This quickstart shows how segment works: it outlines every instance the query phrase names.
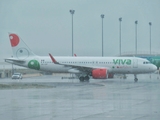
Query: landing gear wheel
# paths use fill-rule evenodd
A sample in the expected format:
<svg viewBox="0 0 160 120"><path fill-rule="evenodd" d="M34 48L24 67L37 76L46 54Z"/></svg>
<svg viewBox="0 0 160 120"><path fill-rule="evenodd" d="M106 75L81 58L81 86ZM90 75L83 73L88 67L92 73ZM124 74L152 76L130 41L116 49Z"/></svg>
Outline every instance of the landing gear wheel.
<svg viewBox="0 0 160 120"><path fill-rule="evenodd" d="M82 76L80 77L79 78L80 82L84 82L84 77Z"/></svg>
<svg viewBox="0 0 160 120"><path fill-rule="evenodd" d="M85 76L84 79L85 80L88 82L89 80L89 76Z"/></svg>
<svg viewBox="0 0 160 120"><path fill-rule="evenodd" d="M135 78L134 81L137 82L138 80L138 78Z"/></svg>

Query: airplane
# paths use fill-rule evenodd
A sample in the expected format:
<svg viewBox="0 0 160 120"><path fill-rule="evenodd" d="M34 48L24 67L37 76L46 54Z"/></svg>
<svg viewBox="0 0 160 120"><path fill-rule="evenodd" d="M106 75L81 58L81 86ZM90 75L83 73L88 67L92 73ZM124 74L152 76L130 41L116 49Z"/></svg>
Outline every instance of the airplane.
<svg viewBox="0 0 160 120"><path fill-rule="evenodd" d="M134 74L134 81L136 82L138 81L137 74L150 73L156 71L157 67L149 62L148 60L142 58L132 57L79 57L73 57L75 56L67 57L68 56L64 57L65 56L59 57L53 57L50 53L49 56L38 56L31 51L31 50L26 44L19 36L14 33L10 33L9 36L10 41L13 53L13 57L5 59L5 63L6 62L20 66L26 67L32 69L49 72L58 73L70 73L74 74L79 78L80 82L87 81L92 77L94 79L107 79L109 73L118 74Z"/></svg>

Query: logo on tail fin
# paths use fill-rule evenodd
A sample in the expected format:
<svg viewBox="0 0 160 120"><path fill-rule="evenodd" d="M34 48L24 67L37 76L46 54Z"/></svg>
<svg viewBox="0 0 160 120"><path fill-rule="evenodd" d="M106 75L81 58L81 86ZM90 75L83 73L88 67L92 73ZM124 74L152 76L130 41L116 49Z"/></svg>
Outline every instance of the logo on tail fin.
<svg viewBox="0 0 160 120"><path fill-rule="evenodd" d="M10 36L9 37L13 52L13 56L19 59L25 59L29 57L30 56L35 56L35 55L29 48L21 38L17 35L13 33L8 35Z"/></svg>
<svg viewBox="0 0 160 120"><path fill-rule="evenodd" d="M14 47L18 45L20 40L19 41L19 37L15 34L10 34L9 36L12 48L13 47Z"/></svg>
<svg viewBox="0 0 160 120"><path fill-rule="evenodd" d="M17 58L21 59L25 59L25 58L29 57L29 51L25 48L21 48L17 50L16 54Z"/></svg>

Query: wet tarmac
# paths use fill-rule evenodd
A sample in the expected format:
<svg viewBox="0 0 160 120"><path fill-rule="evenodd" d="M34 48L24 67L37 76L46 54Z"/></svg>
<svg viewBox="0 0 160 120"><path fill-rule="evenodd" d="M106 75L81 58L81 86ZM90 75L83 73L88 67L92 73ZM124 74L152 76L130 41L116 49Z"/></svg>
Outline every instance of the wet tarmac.
<svg viewBox="0 0 160 120"><path fill-rule="evenodd" d="M138 83L134 83L133 75L129 75L127 79L119 79L119 78L103 80L92 80L92 79L88 82L81 83L75 79L61 79L60 77L46 76L27 78L20 80L0 79L0 120L160 120L160 79L157 79L158 75L153 74L151 75L138 75L139 80Z"/></svg>

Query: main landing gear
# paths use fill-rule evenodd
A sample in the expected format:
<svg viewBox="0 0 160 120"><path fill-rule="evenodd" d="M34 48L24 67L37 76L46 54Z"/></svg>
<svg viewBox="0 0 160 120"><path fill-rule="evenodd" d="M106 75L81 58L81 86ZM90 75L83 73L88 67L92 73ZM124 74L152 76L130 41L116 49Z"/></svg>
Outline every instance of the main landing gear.
<svg viewBox="0 0 160 120"><path fill-rule="evenodd" d="M89 76L80 76L79 78L80 82L84 82L85 81L89 82Z"/></svg>
<svg viewBox="0 0 160 120"><path fill-rule="evenodd" d="M134 81L137 82L138 82L138 79L136 74L134 74Z"/></svg>

